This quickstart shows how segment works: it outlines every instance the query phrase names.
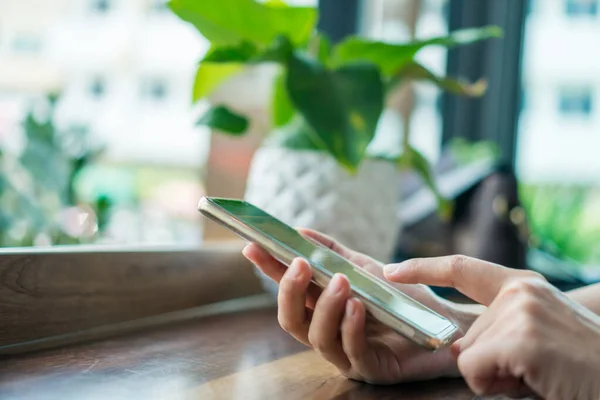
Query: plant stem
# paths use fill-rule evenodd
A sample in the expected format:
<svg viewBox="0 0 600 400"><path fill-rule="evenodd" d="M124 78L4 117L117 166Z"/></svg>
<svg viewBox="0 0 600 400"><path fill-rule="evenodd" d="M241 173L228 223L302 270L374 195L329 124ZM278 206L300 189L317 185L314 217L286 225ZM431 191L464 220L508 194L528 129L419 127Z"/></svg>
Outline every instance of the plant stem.
<svg viewBox="0 0 600 400"><path fill-rule="evenodd" d="M405 111L403 121L403 148L404 152L407 152L410 146L411 122L412 115L414 111L414 87L411 82L406 82L409 86L408 93L409 100L407 103L407 108ZM408 9L405 22L409 29L409 33L411 40L415 40L416 30L416 24L422 8L422 0L411 0Z"/></svg>
<svg viewBox="0 0 600 400"><path fill-rule="evenodd" d="M403 120L403 139L402 141L404 149L405 150L409 147L410 143L410 125L411 119L410 115L407 115Z"/></svg>
<svg viewBox="0 0 600 400"><path fill-rule="evenodd" d="M315 59L319 59L320 47L320 43L321 39L319 35L314 35L310 38L309 42L308 47L309 54L315 58Z"/></svg>

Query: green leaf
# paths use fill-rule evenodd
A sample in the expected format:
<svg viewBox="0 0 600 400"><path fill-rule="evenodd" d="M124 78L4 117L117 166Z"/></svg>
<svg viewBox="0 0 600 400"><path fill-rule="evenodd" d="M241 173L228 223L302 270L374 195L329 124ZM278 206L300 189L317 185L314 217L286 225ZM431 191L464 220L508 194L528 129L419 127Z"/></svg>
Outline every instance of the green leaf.
<svg viewBox="0 0 600 400"><path fill-rule="evenodd" d="M503 32L501 28L497 26L484 26L486 27L474 28L467 28L455 31L446 36L432 38L415 42L414 44L420 49L424 47L433 45L446 47L449 48L475 43L482 40L493 38L500 38L503 36Z"/></svg>
<svg viewBox="0 0 600 400"><path fill-rule="evenodd" d="M290 122L295 113L294 107L289 97L286 86L286 74L283 70L276 78L274 81L272 103L272 113L273 123L275 127L280 127L285 125Z"/></svg>
<svg viewBox="0 0 600 400"><path fill-rule="evenodd" d="M19 158L20 163L31 175L31 176L40 187L54 192L58 194L61 200L64 200L66 196L69 176L70 163L68 157L62 150L59 144L58 140L60 136L51 120L47 119L40 121L33 117L33 113L29 113L24 120L23 125L27 138L25 146Z"/></svg>
<svg viewBox="0 0 600 400"><path fill-rule="evenodd" d="M297 115L291 122L275 130L268 138L264 144L268 146L275 146L281 148L286 148L295 150L324 151L328 151L322 144L315 132L302 117Z"/></svg>
<svg viewBox="0 0 600 400"><path fill-rule="evenodd" d="M410 145L401 156L397 160L397 165L401 168L405 169L407 168L412 169L419 174L423 182L433 193L438 203L438 212L443 219L449 219L452 213L452 205L441 193L438 187L430 164L426 158L418 151L412 147Z"/></svg>
<svg viewBox="0 0 600 400"><path fill-rule="evenodd" d="M232 111L225 107L220 105L211 108L197 121L197 125L204 125L217 130L236 136L241 136L246 132L249 124L247 118Z"/></svg>
<svg viewBox="0 0 600 400"><path fill-rule="evenodd" d="M243 69L242 65L235 63L216 63L204 62L199 65L194 82L193 93L193 103L208 96L223 83L233 76L239 73Z"/></svg>
<svg viewBox="0 0 600 400"><path fill-rule="evenodd" d="M330 39L322 33L318 33L319 43L319 49L318 58L323 64L327 65L331 56L332 49L332 45Z"/></svg>
<svg viewBox="0 0 600 400"><path fill-rule="evenodd" d="M329 63L331 56L332 49L332 45L330 40L324 33L315 31L312 35L309 41L308 47L308 51L314 58L319 60L322 63L327 66Z"/></svg>
<svg viewBox="0 0 600 400"><path fill-rule="evenodd" d="M247 62L258 55L258 48L252 42L243 41L234 45L214 46L208 51L202 62L204 63L208 62L213 63L243 63Z"/></svg>
<svg viewBox="0 0 600 400"><path fill-rule="evenodd" d="M499 159L501 154L499 147L494 141L482 141L470 142L463 138L456 138L451 140L450 140L447 146L452 156L459 164L464 165L484 160L495 161Z"/></svg>
<svg viewBox="0 0 600 400"><path fill-rule="evenodd" d="M368 145L373 138L379 117L383 109L384 91L380 73L374 65L362 64L346 66L336 70L330 70L308 59L292 56L288 66L287 89L294 106L314 129L321 142L342 166L354 171L363 159Z"/></svg>
<svg viewBox="0 0 600 400"><path fill-rule="evenodd" d="M260 49L250 42L243 41L235 45L224 45L222 46L214 45L201 62L220 63L248 63L273 62L286 63L293 50L293 46L287 38L282 36L277 36L269 46Z"/></svg>
<svg viewBox="0 0 600 400"><path fill-rule="evenodd" d="M284 8L288 6L287 5L283 0L268 0L264 2L264 4L270 7L280 7Z"/></svg>
<svg viewBox="0 0 600 400"><path fill-rule="evenodd" d="M311 7L285 7L280 4L261 4L251 0L171 0L168 5L174 13L184 20L194 25L202 35L212 43L223 45L229 44L234 45L243 41L253 42L257 44L268 45L279 35L285 35L293 44L302 44L307 41L315 27L317 16L316 9Z"/></svg>
<svg viewBox="0 0 600 400"><path fill-rule="evenodd" d="M345 65L356 62L370 62L378 65L384 76L391 76L407 63L413 60L417 53L425 47L434 46L452 47L474 43L482 40L501 36L502 31L497 27L492 26L480 28L472 28L456 31L447 36L421 40L403 44L396 44L374 41L359 37L350 37L339 44L333 49L333 66Z"/></svg>
<svg viewBox="0 0 600 400"><path fill-rule="evenodd" d="M412 45L396 45L380 42L371 41L367 39L359 37L350 37L334 47L332 59L333 66L340 66L358 62L369 62L373 63L379 67L384 76L390 76L400 67L412 59L417 51Z"/></svg>
<svg viewBox="0 0 600 400"><path fill-rule="evenodd" d="M276 62L284 64L287 63L293 52L294 48L292 44L287 37L283 36L279 36L275 38L275 39L264 52L256 57L254 61L257 62Z"/></svg>
<svg viewBox="0 0 600 400"><path fill-rule="evenodd" d="M463 82L461 81L446 77L439 77L422 65L416 62L409 62L398 71L397 76L398 78L403 80L407 78L417 80L425 80L433 83L437 86L446 91L454 94L475 97L481 96L485 93L487 86L486 80L480 80L474 83Z"/></svg>

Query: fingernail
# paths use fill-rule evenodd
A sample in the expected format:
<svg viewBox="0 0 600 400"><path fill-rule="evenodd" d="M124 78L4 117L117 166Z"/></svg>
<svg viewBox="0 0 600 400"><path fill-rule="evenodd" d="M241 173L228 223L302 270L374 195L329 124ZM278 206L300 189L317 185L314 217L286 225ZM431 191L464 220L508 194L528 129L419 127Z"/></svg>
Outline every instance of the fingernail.
<svg viewBox="0 0 600 400"><path fill-rule="evenodd" d="M336 294L340 292L342 288L342 278L341 274L336 273L331 280L327 288L330 294Z"/></svg>
<svg viewBox="0 0 600 400"><path fill-rule="evenodd" d="M356 305L354 299L349 299L346 304L346 315L349 317L355 316L354 315L356 311Z"/></svg>
<svg viewBox="0 0 600 400"><path fill-rule="evenodd" d="M244 254L245 255L249 248L251 244L249 243L247 243L242 250L242 254Z"/></svg>
<svg viewBox="0 0 600 400"><path fill-rule="evenodd" d="M392 275L397 272L400 268L400 264L389 264L384 267L384 274L387 275Z"/></svg>

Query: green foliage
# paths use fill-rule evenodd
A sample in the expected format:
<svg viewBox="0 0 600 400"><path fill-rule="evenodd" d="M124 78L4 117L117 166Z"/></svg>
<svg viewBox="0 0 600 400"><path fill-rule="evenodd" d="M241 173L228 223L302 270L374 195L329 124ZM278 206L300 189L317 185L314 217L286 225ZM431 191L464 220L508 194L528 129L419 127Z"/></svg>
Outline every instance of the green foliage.
<svg viewBox="0 0 600 400"><path fill-rule="evenodd" d="M306 7L286 7L279 2L275 3L260 4L252 0L219 0L209 1L187 0L171 0L168 5L174 13L184 20L194 25L203 36L212 43L218 45L237 45L241 42L247 41L259 45L269 45L277 36L282 35L289 38L291 42L297 45L302 45L308 40L314 28L317 18L317 13L314 8Z"/></svg>
<svg viewBox="0 0 600 400"><path fill-rule="evenodd" d="M449 144L449 148L454 158L461 164L468 164L485 160L488 161L493 161L498 159L500 155L500 150L494 141L486 141L470 142L461 138L455 138Z"/></svg>
<svg viewBox="0 0 600 400"><path fill-rule="evenodd" d="M280 127L275 129L271 135L266 139L265 144L267 146L271 146L287 148L291 148L297 150L326 151L323 144L312 127L300 116L296 115L289 123Z"/></svg>
<svg viewBox="0 0 600 400"><path fill-rule="evenodd" d="M198 125L204 125L217 130L236 136L243 134L248 129L248 121L246 118L235 113L223 106L217 106L209 109L197 122Z"/></svg>
<svg viewBox="0 0 600 400"><path fill-rule="evenodd" d="M411 60L398 70L392 82L394 82L408 79L417 80L428 81L434 84L440 88L450 93L473 97L477 97L483 95L487 86L486 82L482 80L472 84L458 80L445 77L440 77L436 75L422 65Z"/></svg>
<svg viewBox="0 0 600 400"><path fill-rule="evenodd" d="M258 53L257 47L251 42L243 41L235 45L218 47L209 50L203 59L202 63L243 63L248 62L254 58Z"/></svg>
<svg viewBox="0 0 600 400"><path fill-rule="evenodd" d="M275 127L280 127L289 123L294 116L295 110L286 88L287 75L285 71L281 71L274 81L272 102L271 106L273 123Z"/></svg>
<svg viewBox="0 0 600 400"><path fill-rule="evenodd" d="M293 52L293 46L289 39L284 36L277 36L268 46L260 47L246 41L241 42L237 45L230 46L214 47L208 51L201 63L250 63L273 62L286 63Z"/></svg>
<svg viewBox="0 0 600 400"><path fill-rule="evenodd" d="M427 81L446 91L459 95L476 97L484 93L486 86L484 80L472 84L435 74L414 60L420 50L432 46L453 47L467 45L486 39L501 37L501 31L496 27L472 28L453 32L446 36L397 44L379 42L352 36L333 47L325 35L316 31L317 12L314 8L286 6L281 0L274 0L261 4L251 0L221 0L217 1L171 0L170 7L182 19L194 25L199 32L211 42L212 47L201 62L194 87L194 101L207 97L221 84L236 73L245 65L261 63L277 63L281 71L274 80L272 104L272 114L275 138L269 142L292 148L312 148L327 152L349 171L354 171L368 155L367 148L373 138L390 87L413 80ZM405 141L403 152L384 156L399 165L416 169L436 194L443 209L445 204L435 186L427 161ZM228 123L220 126L222 132L233 126L237 135L241 125ZM229 118L236 113L226 114L222 108L221 113ZM285 139L284 134L297 136ZM284 129L286 124L293 125L288 129Z"/></svg>
<svg viewBox="0 0 600 400"><path fill-rule="evenodd" d="M393 44L369 40L361 37L351 37L345 40L335 47L332 62L334 66L344 65L355 62L369 62L378 66L385 77L393 77L400 69L413 60L417 53L425 47L434 46L453 47L471 44L482 40L501 36L501 30L494 26L481 28L473 28L456 31L447 36L415 41L410 43L400 44Z"/></svg>
<svg viewBox="0 0 600 400"><path fill-rule="evenodd" d="M223 83L243 70L243 65L235 63L224 63L202 62L199 66L195 77L192 98L194 102L199 100L208 96Z"/></svg>
<svg viewBox="0 0 600 400"><path fill-rule="evenodd" d="M104 195L99 195L95 202L95 207L97 219L98 229L101 233L105 230L108 225L112 208L112 201L108 196Z"/></svg>
<svg viewBox="0 0 600 400"><path fill-rule="evenodd" d="M568 185L521 185L520 190L521 199L527 212L532 236L533 246L540 248L563 260L586 264L600 264L600 209L596 205L600 190L593 187Z"/></svg>
<svg viewBox="0 0 600 400"><path fill-rule="evenodd" d="M317 54L318 60L325 65L328 65L331 55L332 50L332 46L331 42L328 37L321 33L315 32L311 40L311 44L310 45L316 47L312 52Z"/></svg>
<svg viewBox="0 0 600 400"><path fill-rule="evenodd" d="M293 57L289 64L287 88L293 103L304 118L308 121L327 150L344 166L351 170L355 170L364 157L367 146L373 138L378 120L383 108L383 84L378 68L369 64L358 64L346 66L336 70L330 70L307 58Z"/></svg>
<svg viewBox="0 0 600 400"><path fill-rule="evenodd" d="M397 162L400 168L407 169L411 169L418 173L424 183L433 193L436 198L440 215L442 218L446 219L450 217L452 213L452 205L440 192L436 184L432 169L426 158L418 151L409 145L402 155L398 158Z"/></svg>
<svg viewBox="0 0 600 400"><path fill-rule="evenodd" d="M103 149L91 145L86 127L76 126L66 129L58 129L54 123L54 112L58 97L51 96L33 112L33 108L24 118L22 124L25 142L21 153L0 152L0 246L28 246L34 243L36 235L43 234L54 244L75 243L79 238L70 238L63 230L57 215L65 208L79 204L74 187L74 183L80 171L96 158Z"/></svg>

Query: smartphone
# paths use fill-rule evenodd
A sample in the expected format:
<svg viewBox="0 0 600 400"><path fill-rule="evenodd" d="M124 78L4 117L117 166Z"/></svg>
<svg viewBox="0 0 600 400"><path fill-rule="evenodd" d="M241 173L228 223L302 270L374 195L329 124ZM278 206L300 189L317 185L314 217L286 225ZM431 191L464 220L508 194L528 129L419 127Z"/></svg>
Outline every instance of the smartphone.
<svg viewBox="0 0 600 400"><path fill-rule="evenodd" d="M450 343L458 329L452 322L398 290L386 282L370 274L320 243L305 237L291 227L253 205L241 200L203 197L199 202L198 209L205 216L225 226L244 239L257 244L288 267L294 259L299 257L305 259L311 266L314 283L324 289L335 273L343 273L348 279L353 295L363 302L367 311L377 320L412 341L429 350L435 351Z"/></svg>

